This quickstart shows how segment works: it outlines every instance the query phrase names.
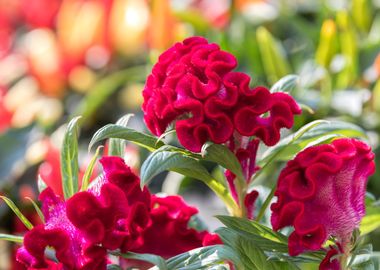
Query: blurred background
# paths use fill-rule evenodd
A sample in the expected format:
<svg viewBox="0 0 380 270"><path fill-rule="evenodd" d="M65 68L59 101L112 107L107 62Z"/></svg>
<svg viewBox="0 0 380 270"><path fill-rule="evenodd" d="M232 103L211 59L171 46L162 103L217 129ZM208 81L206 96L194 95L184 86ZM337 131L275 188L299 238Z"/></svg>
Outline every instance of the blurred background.
<svg viewBox="0 0 380 270"><path fill-rule="evenodd" d="M287 74L298 74L297 85L291 93L297 100L310 108L296 119L295 130L314 119L338 119L354 123L368 131L370 143L377 154L377 163L380 167L380 0L319 0L63 0L0 0L0 194L11 198L32 221L39 222L29 198L37 200L38 174L42 181L60 191L59 149L62 138L63 124L75 115L82 115L82 128L80 137L81 163L84 169L92 155L87 152L87 145L94 132L103 125L115 122L126 113L135 113L129 125L140 130L144 130L141 111L142 97L141 93L146 77L159 54L176 42L193 35L202 35L236 56L239 62L238 70L246 72L252 77L252 86L263 85L270 87ZM190 204L209 205L209 209L201 209L201 214L212 229L218 225L211 215L224 212L219 201L199 182L171 174L161 175L151 188L154 192L181 193L186 195ZM1 200L0 205L0 232L21 233L26 230ZM24 268L12 262L12 246L0 240L0 270ZM137 171L147 153L132 145L126 145L126 160ZM380 194L380 174L379 169L369 182L369 191L378 198ZM261 184L265 186L276 179L277 170L272 170ZM380 240L373 240L375 250L380 250ZM371 239L380 239L380 232L374 232Z"/></svg>

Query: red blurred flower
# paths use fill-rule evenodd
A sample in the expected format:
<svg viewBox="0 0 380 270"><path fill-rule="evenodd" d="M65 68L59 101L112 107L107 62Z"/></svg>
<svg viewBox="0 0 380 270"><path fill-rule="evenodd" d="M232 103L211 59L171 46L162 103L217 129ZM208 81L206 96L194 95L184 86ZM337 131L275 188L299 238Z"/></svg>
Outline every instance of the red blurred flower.
<svg viewBox="0 0 380 270"><path fill-rule="evenodd" d="M347 252L346 248L350 241L353 230L358 227L361 220L365 213L364 199L367 180L370 175L374 173L374 155L368 145L355 139L337 139L330 144L310 147L298 154L293 160L289 161L286 167L281 172L275 194L279 200L271 206L272 212L271 222L274 229L278 230L286 226L294 226L294 231L289 238L289 255L294 256L308 250L318 250L330 236L334 236L342 247L343 252Z"/></svg>
<svg viewBox="0 0 380 270"><path fill-rule="evenodd" d="M330 248L327 253L325 257L320 264L319 269L320 270L340 270L340 263L338 258L334 258L332 257L338 255L341 251L338 250L330 246Z"/></svg>
<svg viewBox="0 0 380 270"><path fill-rule="evenodd" d="M180 143L186 148L195 152L199 152L206 141L211 141L215 143L224 143L231 139L235 130L242 136L256 136L268 145L274 145L280 138L279 130L284 127L289 128L293 125L293 114L298 114L302 111L292 97L284 93L277 93L271 94L265 87L249 88L250 77L246 74L232 71L236 66L237 62L234 56L219 49L219 46L213 43L209 44L206 39L199 37L193 37L176 44L161 55L148 78L143 92L144 100L143 108L145 121L149 129L156 135L161 135L171 123L175 121L175 126ZM269 116L262 115L269 112Z"/></svg>
<svg viewBox="0 0 380 270"><path fill-rule="evenodd" d="M55 23L56 15L61 4L61 0L35 0L31 1L27 0L18 0L20 8L21 14L24 20L30 27L35 28L41 28L46 27L50 28L54 27Z"/></svg>

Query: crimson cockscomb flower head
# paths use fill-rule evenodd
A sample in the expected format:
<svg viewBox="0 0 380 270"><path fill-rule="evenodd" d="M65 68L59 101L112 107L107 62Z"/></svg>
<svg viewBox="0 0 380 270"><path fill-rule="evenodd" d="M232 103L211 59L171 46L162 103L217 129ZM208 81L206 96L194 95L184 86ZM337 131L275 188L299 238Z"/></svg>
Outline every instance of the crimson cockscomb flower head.
<svg viewBox="0 0 380 270"><path fill-rule="evenodd" d="M272 213L271 222L275 231L287 226L293 226L294 230L289 237L289 254L294 256L308 250L319 250L329 237L333 236L342 248L342 252L348 252L347 248L353 231L358 227L361 220L365 213L365 207L364 200L367 180L370 175L374 173L374 155L368 145L355 139L336 139L329 144L310 147L298 154L293 160L289 161L285 168L281 172L275 194L279 200L271 206Z"/></svg>
<svg viewBox="0 0 380 270"><path fill-rule="evenodd" d="M103 247L112 250L119 248L123 250L128 250L138 237L140 232L149 223L150 198L150 194L147 188L140 190L140 180L124 162L123 158L115 157L104 157L99 161L103 164L104 175L87 191L77 193L67 201L67 215L71 222L89 239L95 244L102 244Z"/></svg>
<svg viewBox="0 0 380 270"><path fill-rule="evenodd" d="M183 253L195 248L201 247L205 238L210 234L206 231L200 232L192 228L189 228L189 221L199 211L195 208L187 205L180 196L172 196L160 197L153 195L152 198L152 209L150 215L151 219L151 223L143 232L140 240L143 244L139 247L130 251L141 253L152 253L167 258Z"/></svg>
<svg viewBox="0 0 380 270"><path fill-rule="evenodd" d="M271 93L265 87L249 88L250 77L246 74L232 71L237 65L235 57L229 53L221 50L217 44L209 43L203 37L192 37L174 45L160 56L147 80L143 93L144 99L143 107L145 123L154 135L161 135L171 123L175 123L175 127L179 141L185 148L198 153L205 141L211 141L215 143L225 143L233 136L234 130L244 136L256 136L264 141L268 145L274 145L279 139L279 129L285 127L290 128L293 124L293 116L301 112L300 108L290 96L284 93ZM265 112L270 115L264 117Z"/></svg>
<svg viewBox="0 0 380 270"><path fill-rule="evenodd" d="M66 206L59 196L55 195L51 188L47 188L41 193L39 198L43 205L42 209L46 223L43 225L36 226L31 230L25 234L23 245L17 252L16 259L30 269L56 269L79 270L92 270L105 269L107 262L105 249L97 245L93 245L68 219L66 213ZM57 263L52 260L46 259L45 252L47 247L55 249L55 256L58 261Z"/></svg>

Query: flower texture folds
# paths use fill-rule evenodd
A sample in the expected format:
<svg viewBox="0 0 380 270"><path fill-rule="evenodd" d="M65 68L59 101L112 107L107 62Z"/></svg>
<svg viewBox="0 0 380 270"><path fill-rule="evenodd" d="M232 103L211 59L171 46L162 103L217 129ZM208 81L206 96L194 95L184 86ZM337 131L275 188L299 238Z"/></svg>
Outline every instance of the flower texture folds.
<svg viewBox="0 0 380 270"><path fill-rule="evenodd" d="M203 37L191 37L175 45L162 54L159 58L147 80L143 91L144 101L143 105L144 119L151 132L158 136L164 133L170 124L175 123L175 127L179 141L185 148L198 153L205 141L211 141L215 143L224 143L231 139L235 130L244 136L256 136L268 145L274 145L279 139L279 130L284 127L289 128L293 125L293 114L298 114L302 111L292 97L284 93L271 93L265 87L249 88L250 77L243 73L232 71L237 65L237 61L233 55L220 49L217 44L209 43ZM267 112L269 116L262 116Z"/></svg>
<svg viewBox="0 0 380 270"><path fill-rule="evenodd" d="M188 226L191 218L197 213L198 209L188 206L180 196L159 197L152 195L146 187L140 189L140 180L123 161L120 157L103 157L100 161L103 167L104 175L96 180L87 191L79 192L75 194L65 202L49 187L42 192L39 198L43 204L42 208L46 223L35 227L25 235L24 244L17 252L17 260L22 263L30 269L44 269L97 270L106 269L107 261L107 250L114 250L152 253L167 258L197 247L220 241L219 237L211 234L206 231L197 231ZM54 249L57 263L46 258L45 250L48 246Z"/></svg>
<svg viewBox="0 0 380 270"><path fill-rule="evenodd" d="M293 160L289 161L280 174L275 196L279 199L271 207L272 212L271 221L274 230L278 230L286 226L293 226L294 230L289 237L289 254L295 256L305 251L319 250L329 237L333 236L341 247L343 252L347 252L346 248L350 241L353 230L358 227L361 220L365 213L364 199L367 180L370 175L374 173L374 155L368 145L355 139L347 139L335 139L331 144L309 147L297 155ZM328 265L329 260L325 260L323 264ZM334 252L330 250L329 257Z"/></svg>
<svg viewBox="0 0 380 270"><path fill-rule="evenodd" d="M42 209L46 223L43 225L36 226L31 230L25 234L24 239L23 247L19 248L17 252L16 259L30 269L71 269L90 270L105 269L107 261L106 256L106 250L102 247L93 244L71 223L66 214L66 205L59 197L55 195L51 188L47 188L41 193L39 198L43 205ZM45 258L45 250L48 246L55 250L55 256L59 263Z"/></svg>

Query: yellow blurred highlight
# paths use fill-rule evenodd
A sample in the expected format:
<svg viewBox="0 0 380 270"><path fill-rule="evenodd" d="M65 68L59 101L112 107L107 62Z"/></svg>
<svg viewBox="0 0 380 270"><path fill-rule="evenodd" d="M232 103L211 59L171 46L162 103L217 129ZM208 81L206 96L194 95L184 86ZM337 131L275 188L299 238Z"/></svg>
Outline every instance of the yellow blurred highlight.
<svg viewBox="0 0 380 270"><path fill-rule="evenodd" d="M319 44L316 53L316 59L317 63L327 68L336 52L337 47L337 43L336 36L337 32L336 25L334 21L330 19L324 21L321 29L320 36Z"/></svg>
<svg viewBox="0 0 380 270"><path fill-rule="evenodd" d="M130 84L132 85L126 87L120 92L119 97L119 101L122 107L123 107L127 110L132 110L130 109L136 110L140 110L140 108L143 102L142 90L145 86L141 84Z"/></svg>
<svg viewBox="0 0 380 270"><path fill-rule="evenodd" d="M72 88L78 92L83 93L87 92L93 85L96 80L96 74L91 70L85 66L80 66L76 67L70 72L69 77L69 83Z"/></svg>
<svg viewBox="0 0 380 270"><path fill-rule="evenodd" d="M32 31L27 34L25 38L24 46L32 75L35 75L40 85L41 91L48 95L55 96L61 96L64 89L64 79L61 70L61 61L59 48L54 33L49 29L40 28Z"/></svg>
<svg viewBox="0 0 380 270"><path fill-rule="evenodd" d="M147 2L144 0L115 0L112 7L109 27L110 25L109 33L112 44L118 51L127 56L138 54L144 51L146 43L146 38L149 21L149 8Z"/></svg>
<svg viewBox="0 0 380 270"><path fill-rule="evenodd" d="M99 1L68 0L64 0L57 17L57 32L59 41L65 54L75 59L83 57L85 53L90 47L104 42L106 30L105 9L103 4Z"/></svg>

